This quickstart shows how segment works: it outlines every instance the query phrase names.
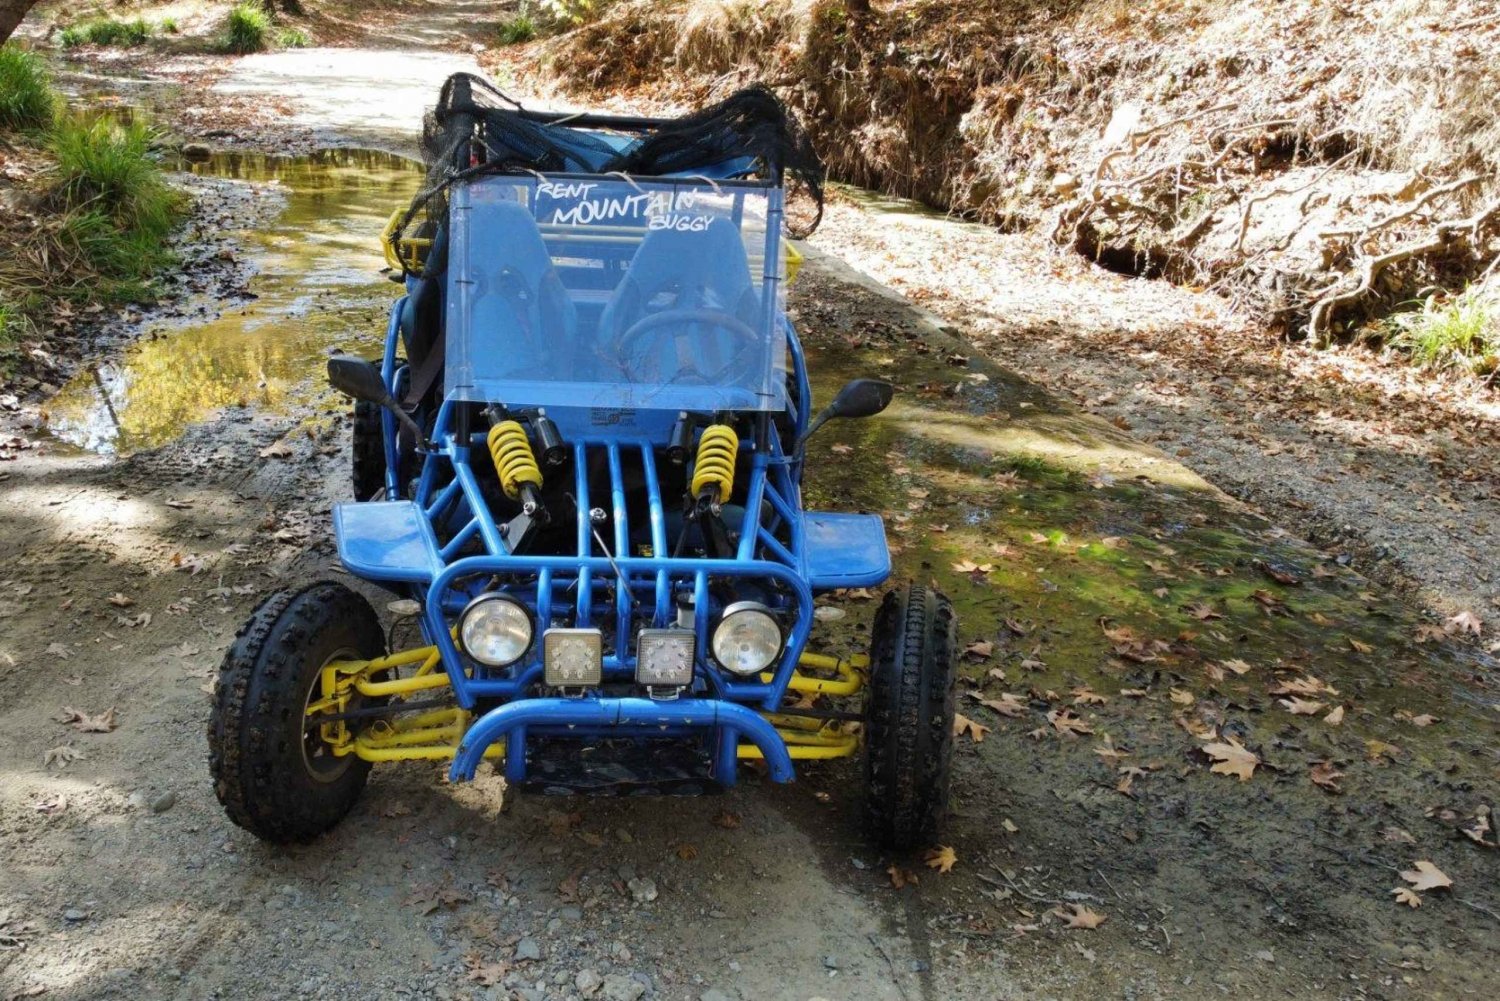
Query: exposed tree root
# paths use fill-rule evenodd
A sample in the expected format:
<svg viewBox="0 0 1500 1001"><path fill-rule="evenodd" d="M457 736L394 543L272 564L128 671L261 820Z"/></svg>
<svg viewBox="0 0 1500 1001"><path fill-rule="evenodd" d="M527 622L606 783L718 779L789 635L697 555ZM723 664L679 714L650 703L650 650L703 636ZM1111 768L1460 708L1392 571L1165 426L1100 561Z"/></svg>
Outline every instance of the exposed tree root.
<svg viewBox="0 0 1500 1001"><path fill-rule="evenodd" d="M1395 248L1380 254L1363 258L1359 265L1357 285L1340 291L1326 293L1312 305L1308 326L1309 335L1320 345L1325 345L1331 340L1333 315L1336 310L1358 302L1375 291L1376 282L1389 267L1398 263L1425 256L1450 253L1465 246L1477 247L1482 233L1500 220L1500 199L1496 199L1472 216L1439 222L1427 237Z"/></svg>

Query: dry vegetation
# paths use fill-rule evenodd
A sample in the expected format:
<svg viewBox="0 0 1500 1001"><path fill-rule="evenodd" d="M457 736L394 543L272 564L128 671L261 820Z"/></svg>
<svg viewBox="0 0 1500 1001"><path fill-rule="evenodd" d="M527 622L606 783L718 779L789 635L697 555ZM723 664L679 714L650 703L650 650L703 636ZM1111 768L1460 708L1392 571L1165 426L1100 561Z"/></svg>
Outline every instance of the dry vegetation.
<svg viewBox="0 0 1500 1001"><path fill-rule="evenodd" d="M1440 310L1500 257L1500 128L1492 96L1500 90L1500 11L1490 2L1350 2L1054 0L1047 4L1010 0L906 0L869 4L800 0L624 0L550 45L552 71L576 90L650 88L654 96L701 101L753 78L768 80L811 121L834 175L1009 228L1036 227L1112 269L1215 288L1286 332L1323 340L1386 332L1390 326L1362 322L1421 305ZM1481 351L1475 369L1493 372L1497 360ZM1489 316L1490 346L1500 338Z"/></svg>

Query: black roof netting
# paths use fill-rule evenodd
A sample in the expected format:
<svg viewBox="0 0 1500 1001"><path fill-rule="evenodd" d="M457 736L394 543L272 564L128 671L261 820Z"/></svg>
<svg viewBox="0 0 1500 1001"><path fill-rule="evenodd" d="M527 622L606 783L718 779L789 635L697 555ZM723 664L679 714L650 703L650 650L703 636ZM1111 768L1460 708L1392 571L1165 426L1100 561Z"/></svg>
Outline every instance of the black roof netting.
<svg viewBox="0 0 1500 1001"><path fill-rule="evenodd" d="M786 185L790 201L809 200L812 209L798 214L807 221L794 224L788 211L788 229L796 237L810 234L821 218L825 170L803 127L768 87L758 84L739 90L715 104L682 117L666 119L616 119L531 113L490 83L474 74L456 73L444 82L437 105L426 115L421 146L428 179L405 215L397 237L426 227L429 234L447 214L447 190L455 180L486 173L622 173L643 176L689 173L741 159L752 162L754 175ZM625 142L609 143L597 133L603 128Z"/></svg>

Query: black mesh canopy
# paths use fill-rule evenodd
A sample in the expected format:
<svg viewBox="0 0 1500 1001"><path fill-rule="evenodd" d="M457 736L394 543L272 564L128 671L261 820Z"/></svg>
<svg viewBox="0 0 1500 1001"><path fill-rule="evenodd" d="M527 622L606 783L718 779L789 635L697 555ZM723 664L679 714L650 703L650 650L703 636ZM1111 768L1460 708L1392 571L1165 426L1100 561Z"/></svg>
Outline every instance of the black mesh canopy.
<svg viewBox="0 0 1500 1001"><path fill-rule="evenodd" d="M746 174L786 185L792 198L805 196L814 206L804 225L787 224L795 237L809 234L822 216L824 168L802 126L765 85L749 86L706 108L678 118L659 119L532 112L479 76L459 72L444 82L437 105L425 116L422 148L428 179L404 218L399 234L437 231L446 216L448 187L457 179L484 173L623 173L641 176L690 173L744 161Z"/></svg>

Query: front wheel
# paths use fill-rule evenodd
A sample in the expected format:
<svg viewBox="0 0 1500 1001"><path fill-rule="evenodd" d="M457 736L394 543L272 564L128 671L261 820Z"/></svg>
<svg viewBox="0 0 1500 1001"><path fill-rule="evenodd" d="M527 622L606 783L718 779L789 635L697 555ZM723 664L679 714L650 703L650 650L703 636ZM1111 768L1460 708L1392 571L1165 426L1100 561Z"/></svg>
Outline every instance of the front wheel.
<svg viewBox="0 0 1500 1001"><path fill-rule="evenodd" d="M926 587L913 586L886 594L873 626L869 685L867 689L865 768L868 828L873 838L886 847L903 851L928 844L938 835L947 811L953 746L956 616L948 599Z"/></svg>
<svg viewBox="0 0 1500 1001"><path fill-rule="evenodd" d="M210 767L217 796L232 821L263 840L276 843L308 841L334 826L349 812L365 785L370 764L351 755L335 756L316 728L308 726L307 707L321 695L321 668L335 661L372 659L385 654L384 639L377 616L365 598L338 583L321 582L299 590L280 590L264 600L241 629L220 667L208 731Z"/></svg>

